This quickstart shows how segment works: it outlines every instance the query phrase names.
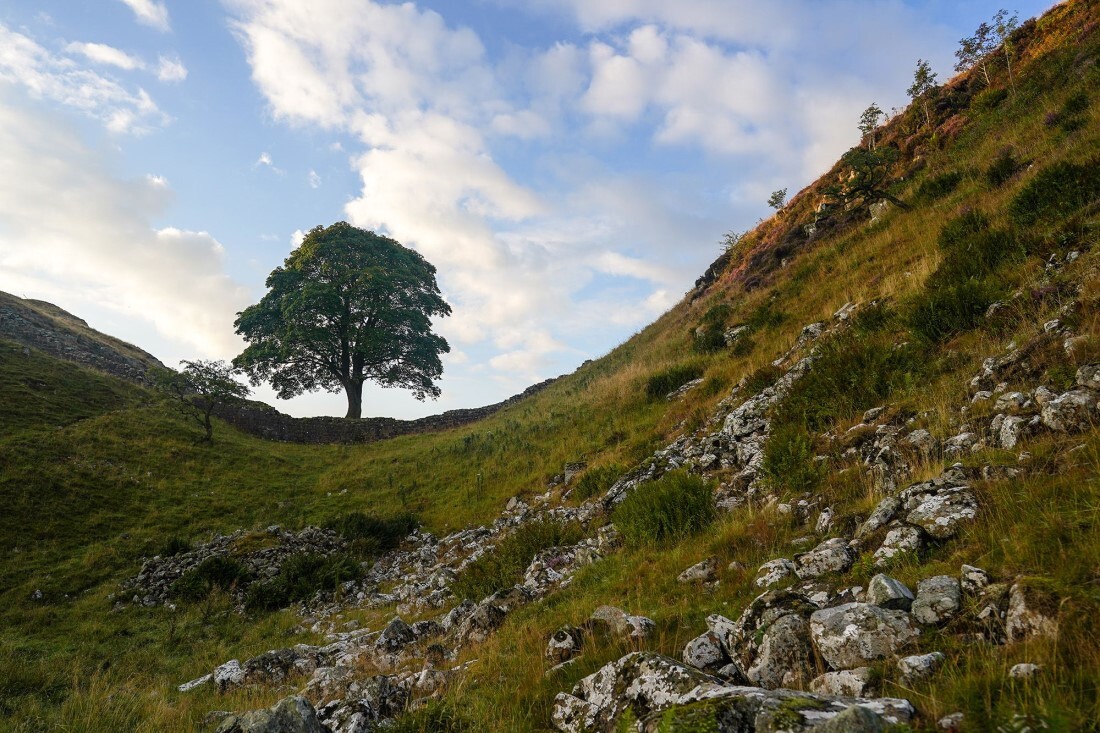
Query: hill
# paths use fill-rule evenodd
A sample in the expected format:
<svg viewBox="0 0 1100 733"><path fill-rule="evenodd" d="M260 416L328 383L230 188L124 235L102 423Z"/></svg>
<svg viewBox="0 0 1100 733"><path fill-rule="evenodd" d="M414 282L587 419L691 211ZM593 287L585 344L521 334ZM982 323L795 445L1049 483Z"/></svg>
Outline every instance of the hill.
<svg viewBox="0 0 1100 733"><path fill-rule="evenodd" d="M893 117L861 149L728 249L678 306L611 353L474 424L363 445L269 443L220 423L212 445L200 445L187 422L146 388L9 342L1 343L0 544L0 714L12 730L284 730L261 725L274 705L306 730L413 730L433 731L790 730L1088 730L1100 719L1100 432L1100 263L1098 259L1100 7L1078 0L1027 23L987 59L991 80L974 69L947 82L936 96ZM852 193L861 165L877 166L879 188L903 206ZM79 320L22 303L54 330L79 332Z"/></svg>

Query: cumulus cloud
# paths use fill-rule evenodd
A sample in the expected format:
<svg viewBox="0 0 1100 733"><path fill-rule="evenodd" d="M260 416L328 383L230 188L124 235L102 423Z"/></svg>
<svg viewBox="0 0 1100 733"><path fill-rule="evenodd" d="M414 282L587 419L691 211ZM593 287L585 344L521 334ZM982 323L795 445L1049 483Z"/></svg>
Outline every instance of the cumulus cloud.
<svg viewBox="0 0 1100 733"><path fill-rule="evenodd" d="M120 0L128 6L134 14L138 22L164 32L171 31L168 11L165 3L154 0Z"/></svg>
<svg viewBox="0 0 1100 733"><path fill-rule="evenodd" d="M94 63L110 65L126 70L131 70L143 68L144 64L140 59L128 54L121 50L108 45L97 43L82 43L74 42L66 45L66 51L70 53L76 53L84 56Z"/></svg>
<svg viewBox="0 0 1100 733"><path fill-rule="evenodd" d="M171 83L184 81L187 77L188 71L182 62L178 57L168 57L163 55L159 57L156 72L157 77L161 82Z"/></svg>
<svg viewBox="0 0 1100 733"><path fill-rule="evenodd" d="M0 23L0 83L22 88L35 98L46 100L81 112L102 122L113 133L138 133L150 131L152 125L163 125L169 120L143 88L128 89L115 80L83 67L68 57L52 54L29 37L14 31Z"/></svg>
<svg viewBox="0 0 1100 733"><path fill-rule="evenodd" d="M110 162L82 143L74 130L51 118L10 88L0 87L0 146L6 151L0 162L0 289L63 291L66 299L87 302L151 323L164 338L203 356L224 358L237 352L239 345L232 328L233 314L248 303L248 292L225 275L225 248L210 233L152 226L151 222L161 216L172 195L165 179L154 176L122 181L110 173Z"/></svg>

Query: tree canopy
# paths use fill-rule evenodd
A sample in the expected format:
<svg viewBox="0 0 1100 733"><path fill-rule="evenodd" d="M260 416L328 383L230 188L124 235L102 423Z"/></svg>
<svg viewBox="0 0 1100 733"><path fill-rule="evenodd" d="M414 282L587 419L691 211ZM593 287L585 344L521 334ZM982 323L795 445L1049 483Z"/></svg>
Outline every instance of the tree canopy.
<svg viewBox="0 0 1100 733"><path fill-rule="evenodd" d="M435 277L436 269L419 254L386 237L341 222L311 230L297 249L267 278L268 293L256 304L239 313L234 327L250 344L233 362L249 375L254 385L267 380L284 399L314 390L345 391L348 399L347 418L360 418L363 381L411 390L416 399L437 398L441 392L435 382L442 374L440 355L450 351L446 340L432 332L432 317L450 315L450 306L442 299Z"/></svg>
<svg viewBox="0 0 1100 733"><path fill-rule="evenodd" d="M236 369L222 361L184 360L182 371L176 372L169 369L154 369L154 379L157 386L172 395L179 403L184 413L192 417L204 430L203 442L212 442L213 427L211 419L212 412L220 405L230 404L244 399L250 392L249 388L233 379Z"/></svg>

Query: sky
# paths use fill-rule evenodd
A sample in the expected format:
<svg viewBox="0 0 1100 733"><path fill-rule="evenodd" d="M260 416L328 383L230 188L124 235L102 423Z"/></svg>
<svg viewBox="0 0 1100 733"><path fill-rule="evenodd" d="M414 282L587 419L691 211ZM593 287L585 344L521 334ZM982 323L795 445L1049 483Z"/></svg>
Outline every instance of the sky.
<svg viewBox="0 0 1100 733"><path fill-rule="evenodd" d="M402 3L368 0L0 0L0 290L56 303L104 332L132 342L174 367L182 359L230 359L244 348L232 325L237 313L263 296L265 280L312 227L343 221L393 237L429 259L453 314L435 327L449 342L439 400L422 402L397 389L365 388L363 414L407 418L495 402L607 352L677 303L718 254L724 232L747 230L772 212L765 203L774 189L801 190L858 141L858 116L872 101L885 110L904 107L916 62L927 58L942 83L951 77L957 43L1002 6L985 0L427 0ZM254 395L295 416L345 413L344 395L320 392L283 401L262 385ZM1050 0L1022 0L1011 7L1024 20L1051 7Z"/></svg>

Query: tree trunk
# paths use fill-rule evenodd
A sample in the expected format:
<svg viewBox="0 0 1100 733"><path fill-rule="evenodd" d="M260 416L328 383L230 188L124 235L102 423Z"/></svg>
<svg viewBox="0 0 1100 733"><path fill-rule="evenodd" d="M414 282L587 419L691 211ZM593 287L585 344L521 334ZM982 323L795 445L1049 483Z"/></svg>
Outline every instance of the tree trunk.
<svg viewBox="0 0 1100 733"><path fill-rule="evenodd" d="M351 419L360 419L362 410L361 404L362 400L362 390L363 382L352 381L344 385L348 401L348 410L345 417Z"/></svg>

